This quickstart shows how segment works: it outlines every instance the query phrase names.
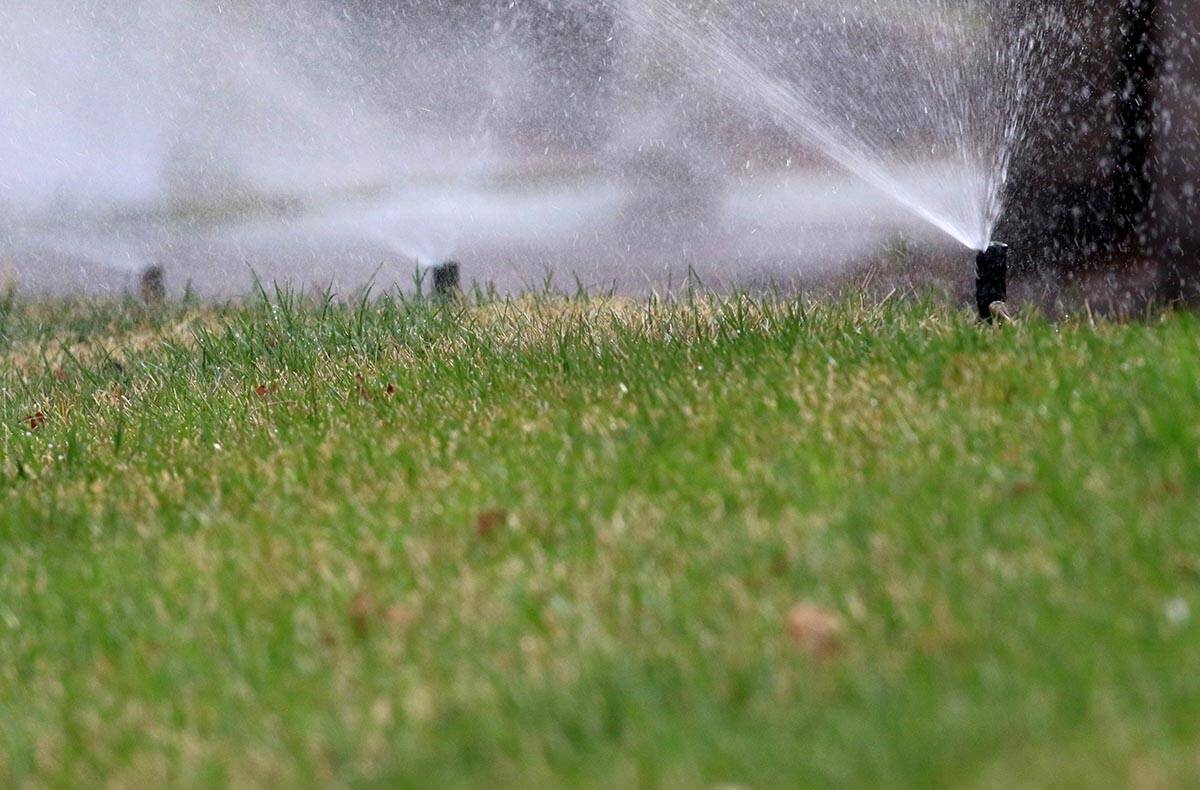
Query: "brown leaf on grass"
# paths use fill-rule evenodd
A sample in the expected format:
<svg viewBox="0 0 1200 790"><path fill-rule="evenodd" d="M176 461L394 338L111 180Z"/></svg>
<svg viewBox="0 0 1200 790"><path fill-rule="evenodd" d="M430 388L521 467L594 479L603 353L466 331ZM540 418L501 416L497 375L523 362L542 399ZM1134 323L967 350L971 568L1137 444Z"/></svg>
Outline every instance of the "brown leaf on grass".
<svg viewBox="0 0 1200 790"><path fill-rule="evenodd" d="M45 425L46 421L46 416L43 411L39 411L26 417L25 421L30 431L36 431Z"/></svg>
<svg viewBox="0 0 1200 790"><path fill-rule="evenodd" d="M797 647L812 657L820 659L830 658L840 653L843 647L843 622L838 614L814 604L805 602L793 606L786 617L786 630L789 640Z"/></svg>
<svg viewBox="0 0 1200 790"><path fill-rule="evenodd" d="M416 611L410 607L402 604L395 604L387 608L384 613L384 619L388 625L396 629L401 630L406 628L413 624L416 620Z"/></svg>
<svg viewBox="0 0 1200 790"><path fill-rule="evenodd" d="M393 396L397 393L397 389L395 385L389 383L386 387L386 394L389 396Z"/></svg>
<svg viewBox="0 0 1200 790"><path fill-rule="evenodd" d="M366 638L374 625L381 624L396 630L404 630L416 621L416 611L410 607L402 604L396 604L385 607L367 592L359 592L351 599L348 609L348 619L352 630L359 639Z"/></svg>
<svg viewBox="0 0 1200 790"><path fill-rule="evenodd" d="M359 592L352 599L349 606L348 617L351 628L357 637L361 639L366 637L369 631L371 623L378 609L376 601L367 593Z"/></svg>
<svg viewBox="0 0 1200 790"><path fill-rule="evenodd" d="M1170 566L1177 572L1185 576L1196 578L1200 579L1200 556L1191 555L1186 553L1176 551L1170 558Z"/></svg>
<svg viewBox="0 0 1200 790"><path fill-rule="evenodd" d="M1012 491L1013 495L1018 496L1022 496L1031 494L1037 491L1037 484L1034 480L1022 479L1013 484Z"/></svg>
<svg viewBox="0 0 1200 790"><path fill-rule="evenodd" d="M269 396L277 393L278 389L277 385L274 384L270 385L260 385L255 388L255 394L261 399L265 399Z"/></svg>
<svg viewBox="0 0 1200 790"><path fill-rule="evenodd" d="M477 517L475 525L476 534L480 537L487 537L501 528L507 523L508 515L506 511L497 509L481 512Z"/></svg>

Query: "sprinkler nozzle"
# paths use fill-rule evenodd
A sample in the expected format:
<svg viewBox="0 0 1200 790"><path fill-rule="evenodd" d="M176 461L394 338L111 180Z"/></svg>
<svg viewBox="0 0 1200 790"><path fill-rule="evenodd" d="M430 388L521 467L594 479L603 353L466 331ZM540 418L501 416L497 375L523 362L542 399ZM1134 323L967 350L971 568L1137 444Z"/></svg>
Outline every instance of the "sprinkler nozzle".
<svg viewBox="0 0 1200 790"><path fill-rule="evenodd" d="M452 297L461 292L461 265L455 261L447 261L432 267L433 279L433 292L436 297Z"/></svg>
<svg viewBox="0 0 1200 790"><path fill-rule="evenodd" d="M1004 304L1007 300L1008 258L1009 247L1005 244L993 243L986 250L979 252L976 262L977 266L976 298L981 321L992 323L997 319L996 312L992 307L997 303Z"/></svg>
<svg viewBox="0 0 1200 790"><path fill-rule="evenodd" d="M152 265L142 270L139 276L139 294L142 301L147 304L157 304L165 300L166 296L165 270L162 266Z"/></svg>

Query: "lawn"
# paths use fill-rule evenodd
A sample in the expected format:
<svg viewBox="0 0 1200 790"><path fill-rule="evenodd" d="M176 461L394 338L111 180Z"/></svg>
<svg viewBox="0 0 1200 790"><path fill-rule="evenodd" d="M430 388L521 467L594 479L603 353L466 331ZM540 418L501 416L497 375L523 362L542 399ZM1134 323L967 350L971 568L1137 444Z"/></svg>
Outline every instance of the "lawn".
<svg viewBox="0 0 1200 790"><path fill-rule="evenodd" d="M917 299L877 303L853 296L809 302L729 296L650 302L535 297L473 305L380 299L344 304L278 294L228 306L5 302L0 318L0 783L481 786L551 784L769 787L801 784L1195 785L1200 768L1200 320L1184 313L1125 324L1023 318L1017 327L979 328L968 311Z"/></svg>

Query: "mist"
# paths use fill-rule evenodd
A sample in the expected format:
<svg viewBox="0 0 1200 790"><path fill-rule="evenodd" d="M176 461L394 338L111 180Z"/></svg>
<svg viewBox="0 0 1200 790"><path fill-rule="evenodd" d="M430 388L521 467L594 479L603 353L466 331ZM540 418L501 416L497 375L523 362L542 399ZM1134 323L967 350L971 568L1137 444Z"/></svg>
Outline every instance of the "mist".
<svg viewBox="0 0 1200 790"><path fill-rule="evenodd" d="M851 267L901 239L951 251L956 242L905 202L831 161L749 95L718 85L700 62L690 71L666 56L673 40L628 22L640 2L486 3L152 0L10 0L0 11L7 44L0 52L0 264L24 291L77 293L128 291L145 266L164 266L172 289L219 297L247 292L255 278L302 289L406 286L421 268L451 257L462 260L466 278L514 291L549 279L592 287L644 291L698 276L713 287L813 277ZM953 157L893 156L886 176L934 205L955 205L964 177ZM760 66L767 74L793 52L777 49ZM811 80L828 79L838 64L815 62ZM957 13L962 5L925 0L931 9ZM755 36L752 15L731 33ZM812 17L789 22L800 31L812 28ZM875 90L860 73L854 91ZM874 29L872 47L891 34Z"/></svg>

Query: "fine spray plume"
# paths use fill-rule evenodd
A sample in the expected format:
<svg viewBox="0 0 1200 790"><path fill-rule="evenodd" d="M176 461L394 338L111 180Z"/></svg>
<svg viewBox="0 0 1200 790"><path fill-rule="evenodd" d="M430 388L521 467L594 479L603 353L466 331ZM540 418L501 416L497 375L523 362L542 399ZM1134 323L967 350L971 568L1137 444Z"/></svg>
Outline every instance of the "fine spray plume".
<svg viewBox="0 0 1200 790"><path fill-rule="evenodd" d="M7 44L0 49L0 258L19 262L22 284L45 290L124 290L143 295L160 293L155 281L186 282L202 295L248 294L255 279L299 287L336 282L345 293L379 276L385 286L409 282L414 269L455 256L463 245L508 251L508 246L575 236L598 204L590 197L508 194L490 187L510 164L502 149L528 126L524 107L538 99L540 73L530 67L525 42L517 40L523 18L497 9L465 16L432 4L402 2L385 12L365 4L333 4L312 0L280 0L231 6L210 0L140 0L82 5L76 0L0 3L0 25ZM150 261L171 261L148 279L142 275Z"/></svg>
<svg viewBox="0 0 1200 790"><path fill-rule="evenodd" d="M682 281L693 269L718 287L758 281L760 265L785 278L842 269L872 258L888 239L909 232L983 251L997 230L1011 160L1020 150L1051 25L1034 0L795 0L786 4L668 0L600 0L590 3L273 0L232 4L209 0L129 0L119 3L17 0L0 6L0 258L17 262L21 283L72 292L94 280L148 297L185 284L200 296L235 296L249 292L255 279L298 287L334 282L343 294L379 277L379 289L410 283L415 267L450 282L443 261L464 260L472 280L520 290L552 274L622 289Z"/></svg>
<svg viewBox="0 0 1200 790"><path fill-rule="evenodd" d="M674 0L628 0L624 18L631 31L656 45L656 54L684 74L700 75L728 101L774 124L798 145L870 186L923 223L976 253L987 274L985 292L1006 294L996 263L1004 256L990 242L1002 215L1009 172L1043 100L1033 86L1049 67L1051 46L1068 28L1060 17L1029 0L908 0L902 3L873 3L850 0L799 0L779 9L756 6L752 15L735 3L696 13Z"/></svg>

